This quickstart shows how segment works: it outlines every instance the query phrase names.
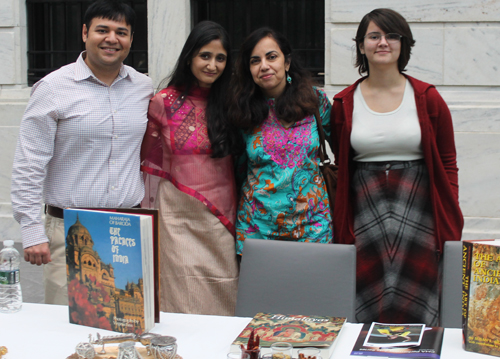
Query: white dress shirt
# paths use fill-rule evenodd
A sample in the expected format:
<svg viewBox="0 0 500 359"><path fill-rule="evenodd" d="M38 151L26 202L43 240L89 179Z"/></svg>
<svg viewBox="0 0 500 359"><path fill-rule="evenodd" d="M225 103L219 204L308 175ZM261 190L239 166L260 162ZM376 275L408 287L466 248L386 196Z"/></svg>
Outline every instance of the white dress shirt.
<svg viewBox="0 0 500 359"><path fill-rule="evenodd" d="M35 84L20 126L20 131L14 159L11 195L14 217L20 224L24 248L47 242L40 211L42 201L55 207L132 207L140 203L144 195L144 186L140 169L140 149L147 122L147 113L149 101L153 94L152 79L123 64L118 75L110 87L97 79L86 64L82 53L76 62L65 66L51 73Z"/></svg>

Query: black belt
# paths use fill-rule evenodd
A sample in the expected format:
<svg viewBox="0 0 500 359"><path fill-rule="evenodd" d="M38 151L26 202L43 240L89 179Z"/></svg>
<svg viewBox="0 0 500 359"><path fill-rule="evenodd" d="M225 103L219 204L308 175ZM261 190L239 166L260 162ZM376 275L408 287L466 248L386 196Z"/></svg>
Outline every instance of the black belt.
<svg viewBox="0 0 500 359"><path fill-rule="evenodd" d="M62 208L57 207L46 204L45 207L45 213L50 215L50 216L62 219L64 218L64 212ZM139 204L131 208L140 208L140 204Z"/></svg>
<svg viewBox="0 0 500 359"><path fill-rule="evenodd" d="M417 160L407 161L391 161L369 162L363 162L357 161L355 162L356 168L360 169L369 170L381 171L386 170L394 170L406 168L410 168L416 166L424 164L426 162L422 159Z"/></svg>
<svg viewBox="0 0 500 359"><path fill-rule="evenodd" d="M64 218L63 213L64 213L62 208L57 207L45 204L45 213L50 215L50 216L62 219Z"/></svg>

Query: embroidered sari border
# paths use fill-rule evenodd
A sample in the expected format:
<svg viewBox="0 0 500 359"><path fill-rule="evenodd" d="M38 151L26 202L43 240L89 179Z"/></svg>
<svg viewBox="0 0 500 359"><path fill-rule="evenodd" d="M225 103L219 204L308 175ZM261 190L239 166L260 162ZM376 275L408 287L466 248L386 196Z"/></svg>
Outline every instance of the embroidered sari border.
<svg viewBox="0 0 500 359"><path fill-rule="evenodd" d="M229 231L234 237L235 234L235 225L229 221L229 219L222 214L208 199L198 192L187 186L179 182L169 173L162 170L156 169L142 165L141 166L141 171L148 174L166 179L170 181L176 188L185 193L197 199L201 202L208 207L208 208L221 222Z"/></svg>

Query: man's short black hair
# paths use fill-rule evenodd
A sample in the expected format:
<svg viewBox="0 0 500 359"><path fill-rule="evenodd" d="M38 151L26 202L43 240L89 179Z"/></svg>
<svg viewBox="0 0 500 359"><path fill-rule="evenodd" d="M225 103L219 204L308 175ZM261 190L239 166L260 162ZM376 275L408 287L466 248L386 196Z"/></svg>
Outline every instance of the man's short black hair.
<svg viewBox="0 0 500 359"><path fill-rule="evenodd" d="M120 21L125 20L126 24L131 27L131 34L135 33L134 32L136 16L135 11L128 5L118 0L97 0L90 5L87 10L84 16L84 23L89 31L91 23L94 18L102 18L111 20L116 21Z"/></svg>

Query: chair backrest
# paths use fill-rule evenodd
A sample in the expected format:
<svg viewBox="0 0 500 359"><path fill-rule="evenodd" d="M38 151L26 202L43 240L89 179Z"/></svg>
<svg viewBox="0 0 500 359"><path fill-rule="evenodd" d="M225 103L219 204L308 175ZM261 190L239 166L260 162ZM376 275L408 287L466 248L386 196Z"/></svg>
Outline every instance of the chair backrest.
<svg viewBox="0 0 500 359"><path fill-rule="evenodd" d="M346 317L349 322L354 322L355 294L356 252L354 245L309 243L285 241L246 239L244 245L239 280L236 310L236 315L252 317L259 312L286 314L317 315L340 317Z"/></svg>
<svg viewBox="0 0 500 359"><path fill-rule="evenodd" d="M441 306L441 326L448 328L461 328L462 326L461 310L462 302L462 241L446 241L444 247L443 270L442 283Z"/></svg>

